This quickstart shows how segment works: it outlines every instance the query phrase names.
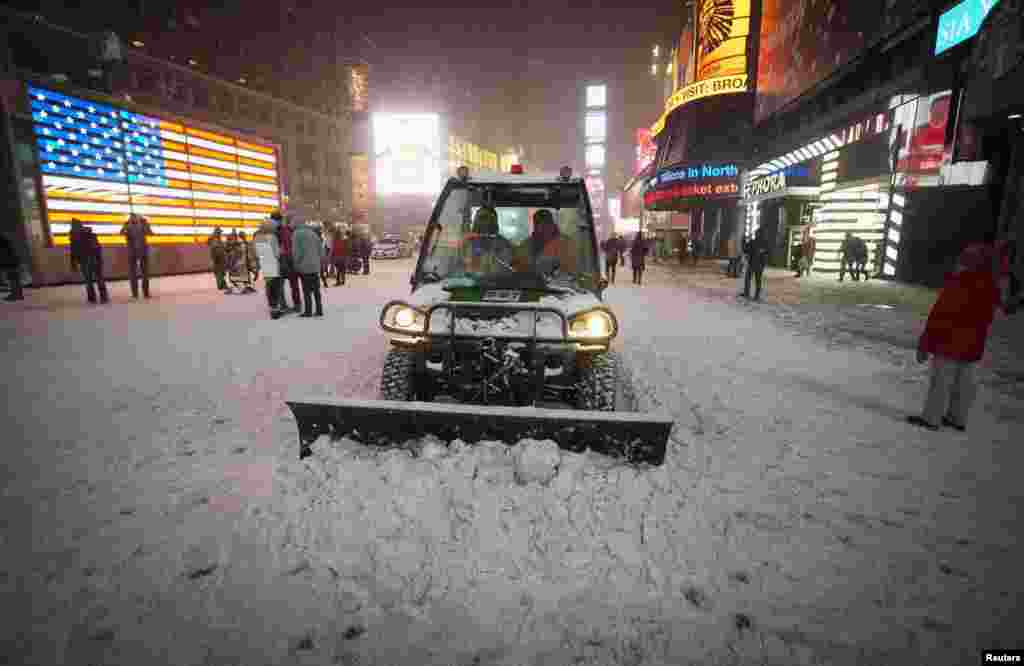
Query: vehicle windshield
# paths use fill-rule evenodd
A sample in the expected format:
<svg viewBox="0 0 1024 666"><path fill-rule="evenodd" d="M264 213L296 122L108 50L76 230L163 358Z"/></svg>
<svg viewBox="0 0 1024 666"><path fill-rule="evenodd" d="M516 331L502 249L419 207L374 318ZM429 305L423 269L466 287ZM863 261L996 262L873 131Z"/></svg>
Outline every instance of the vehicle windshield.
<svg viewBox="0 0 1024 666"><path fill-rule="evenodd" d="M587 284L599 269L583 188L579 183L530 185L479 184L467 183L450 186L435 223L427 230L418 278L423 281L458 280L470 285L494 279L515 282L518 278L540 280L547 284Z"/></svg>

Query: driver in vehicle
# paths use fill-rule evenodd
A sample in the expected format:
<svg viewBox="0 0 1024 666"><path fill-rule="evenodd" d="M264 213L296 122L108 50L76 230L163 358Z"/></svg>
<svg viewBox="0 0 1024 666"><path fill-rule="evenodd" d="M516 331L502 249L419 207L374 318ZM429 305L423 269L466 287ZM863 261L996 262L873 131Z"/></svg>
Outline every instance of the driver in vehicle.
<svg viewBox="0 0 1024 666"><path fill-rule="evenodd" d="M526 247L529 253L528 258L529 265L542 274L549 274L559 270L570 274L576 272L575 251L570 239L561 234L553 215L551 211L542 209L534 213L534 233L529 237Z"/></svg>
<svg viewBox="0 0 1024 666"><path fill-rule="evenodd" d="M493 207L482 207L476 212L471 234L466 236L467 255L466 260L467 270L471 272L490 273L502 268L511 269L512 253L512 247L510 242L500 235L498 212Z"/></svg>

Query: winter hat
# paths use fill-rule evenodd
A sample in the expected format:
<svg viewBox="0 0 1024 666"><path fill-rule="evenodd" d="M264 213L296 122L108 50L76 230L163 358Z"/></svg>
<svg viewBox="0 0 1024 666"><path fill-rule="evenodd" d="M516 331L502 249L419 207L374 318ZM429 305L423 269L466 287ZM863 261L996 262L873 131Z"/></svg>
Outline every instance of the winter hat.
<svg viewBox="0 0 1024 666"><path fill-rule="evenodd" d="M980 271L990 269L992 265L992 256L990 250L987 246L975 243L967 246L962 252L959 258L959 261L965 270Z"/></svg>

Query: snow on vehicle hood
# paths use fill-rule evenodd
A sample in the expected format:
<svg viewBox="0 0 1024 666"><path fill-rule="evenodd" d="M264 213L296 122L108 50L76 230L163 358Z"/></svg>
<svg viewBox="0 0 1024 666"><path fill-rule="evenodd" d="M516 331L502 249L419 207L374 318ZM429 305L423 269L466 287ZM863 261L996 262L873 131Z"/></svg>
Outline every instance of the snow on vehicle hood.
<svg viewBox="0 0 1024 666"><path fill-rule="evenodd" d="M541 297L535 304L556 309L567 316L571 316L579 312L604 305L602 301L594 294L587 292L579 292L567 291L561 294L548 294ZM423 285L406 300L410 305L422 309L427 309L431 306L451 300L452 292L444 290L446 286L473 286L474 283L468 281L464 284L454 279L442 282ZM509 308L514 308L517 303L508 303Z"/></svg>

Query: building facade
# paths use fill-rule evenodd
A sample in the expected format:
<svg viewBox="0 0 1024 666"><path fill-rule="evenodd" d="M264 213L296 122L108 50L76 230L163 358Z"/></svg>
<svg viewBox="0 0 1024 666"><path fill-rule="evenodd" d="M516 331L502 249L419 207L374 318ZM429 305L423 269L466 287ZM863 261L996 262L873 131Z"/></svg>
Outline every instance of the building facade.
<svg viewBox="0 0 1024 666"><path fill-rule="evenodd" d="M345 113L327 114L201 73L187 66L161 60L114 40L101 39L5 10L5 44L2 93L5 154L5 186L9 194L3 232L10 234L32 268L33 281L38 284L60 283L75 279L68 266L67 251L53 225L54 211L49 210L46 180L58 174L46 171L39 117L29 93L61 96L118 113L165 123L163 141L171 141L160 167L189 165L188 174L203 167L202 160L218 160L204 168L224 171L224 150L235 158L236 173L275 181L273 192L263 188L264 197L235 183L218 183L232 191L223 196L260 199L251 203L245 201L225 202L240 206L266 206L274 196L289 213L308 220L347 221L351 215L371 206L366 66L354 64L345 65ZM170 234L155 247L151 271L161 274L207 270L209 263L205 245ZM112 278L125 275L127 263L119 246L113 243L107 253ZM252 160L253 146L273 151L269 160L245 165L241 160ZM202 147L180 140L188 136L216 144ZM207 225L195 223L191 235L198 237ZM210 172L205 178L222 178L228 174ZM266 214L262 208L245 212ZM213 151L213 155L200 155L201 150ZM199 139L201 131L213 136ZM173 150L188 143L188 150ZM176 131L186 128L195 135Z"/></svg>

